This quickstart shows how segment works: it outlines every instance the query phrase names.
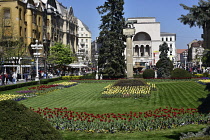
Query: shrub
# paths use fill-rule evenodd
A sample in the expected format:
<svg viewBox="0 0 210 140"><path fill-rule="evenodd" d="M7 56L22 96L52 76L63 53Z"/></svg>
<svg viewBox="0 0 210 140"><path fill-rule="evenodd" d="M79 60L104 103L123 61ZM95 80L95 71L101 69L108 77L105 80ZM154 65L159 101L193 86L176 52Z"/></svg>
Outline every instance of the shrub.
<svg viewBox="0 0 210 140"><path fill-rule="evenodd" d="M62 138L61 134L55 129L54 129L48 121L43 118L38 114L29 109L23 105L11 100L0 101L0 139L7 140L21 140L25 139L32 140L61 140Z"/></svg>
<svg viewBox="0 0 210 140"><path fill-rule="evenodd" d="M208 77L209 76L208 72L204 72L206 73L203 73L203 77Z"/></svg>
<svg viewBox="0 0 210 140"><path fill-rule="evenodd" d="M146 69L143 73L143 77L144 79L148 79L155 78L155 74L154 70L150 69Z"/></svg>
<svg viewBox="0 0 210 140"><path fill-rule="evenodd" d="M95 79L95 74L93 73L89 74L88 74L81 77L81 79Z"/></svg>
<svg viewBox="0 0 210 140"><path fill-rule="evenodd" d="M171 78L174 79L191 79L192 75L192 74L185 70L180 68L178 68L174 69L171 73Z"/></svg>
<svg viewBox="0 0 210 140"><path fill-rule="evenodd" d="M136 74L138 75L134 74L133 77L136 78L143 78L143 74Z"/></svg>

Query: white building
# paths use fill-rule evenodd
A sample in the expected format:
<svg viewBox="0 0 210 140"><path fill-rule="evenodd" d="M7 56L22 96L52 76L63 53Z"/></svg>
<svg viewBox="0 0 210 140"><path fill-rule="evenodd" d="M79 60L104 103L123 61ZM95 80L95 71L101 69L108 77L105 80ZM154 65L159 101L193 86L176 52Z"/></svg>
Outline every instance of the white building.
<svg viewBox="0 0 210 140"><path fill-rule="evenodd" d="M132 39L133 53L133 62L134 68L138 68L139 64L141 66L147 66L145 65L151 66L156 64L159 59L159 54L160 54L159 50L159 46L165 42L167 43L170 50L167 55L171 57L169 58L175 62L176 50L176 43L175 45L176 38L176 34L172 33L169 33L161 32L160 26L160 22L156 22L156 19L153 17L137 17L135 18L128 18L127 20L132 22L133 20L133 27L135 27L135 34Z"/></svg>
<svg viewBox="0 0 210 140"><path fill-rule="evenodd" d="M83 59L85 62L90 61L91 61L91 32L87 26L80 20L78 18L78 48L77 52L82 53L83 55Z"/></svg>

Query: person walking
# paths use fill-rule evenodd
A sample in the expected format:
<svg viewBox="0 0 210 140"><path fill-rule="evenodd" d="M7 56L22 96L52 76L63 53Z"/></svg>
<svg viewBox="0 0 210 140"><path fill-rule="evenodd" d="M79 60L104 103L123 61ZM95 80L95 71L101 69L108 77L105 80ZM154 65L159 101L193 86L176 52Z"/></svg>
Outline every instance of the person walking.
<svg viewBox="0 0 210 140"><path fill-rule="evenodd" d="M3 73L2 72L1 77L2 85L5 85L5 74Z"/></svg>
<svg viewBox="0 0 210 140"><path fill-rule="evenodd" d="M17 75L15 71L12 76L13 80L12 80L15 85L17 80Z"/></svg>

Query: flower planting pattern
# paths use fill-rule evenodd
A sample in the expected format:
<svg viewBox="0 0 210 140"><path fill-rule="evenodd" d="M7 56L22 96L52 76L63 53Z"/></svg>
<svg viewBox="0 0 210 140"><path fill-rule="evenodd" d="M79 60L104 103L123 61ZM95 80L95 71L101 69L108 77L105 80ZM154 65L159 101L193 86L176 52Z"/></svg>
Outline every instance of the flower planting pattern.
<svg viewBox="0 0 210 140"><path fill-rule="evenodd" d="M62 108L57 108L51 109L47 107L43 109L39 108L36 110L30 107L30 109L46 118L56 129L63 129L73 131L97 132L100 133L114 133L120 131L125 131L129 132L134 131L148 131L165 129L172 128L176 128L180 126L191 124L205 124L209 123L209 116L202 115L198 113L197 109L193 108L186 109L182 108L174 108L170 107L163 108L159 108L153 111L151 110L144 112L132 112L132 111L125 113L112 113L96 114L84 112L77 112L68 110L66 107Z"/></svg>
<svg viewBox="0 0 210 140"><path fill-rule="evenodd" d="M141 97L150 96L151 92L151 91L156 89L155 84L146 83L148 84L144 86L116 86L110 85L106 86L104 91L102 93L102 97L106 98L117 97L137 97L135 98Z"/></svg>
<svg viewBox="0 0 210 140"><path fill-rule="evenodd" d="M200 79L202 80L198 80L198 83L205 85L208 83L210 83L210 79Z"/></svg>
<svg viewBox="0 0 210 140"><path fill-rule="evenodd" d="M77 85L77 82L61 82L61 83L50 85L42 85L28 88L28 90L15 91L20 94L16 95L18 94L15 95L5 94L0 95L0 101L4 100L8 100L11 99L17 101L24 100L30 97L34 97L38 95L42 95L47 93L52 92L56 90L61 90L59 89L71 87Z"/></svg>
<svg viewBox="0 0 210 140"><path fill-rule="evenodd" d="M19 95L15 94L17 95L9 94L0 94L0 101L7 100L15 99L22 98L23 95Z"/></svg>

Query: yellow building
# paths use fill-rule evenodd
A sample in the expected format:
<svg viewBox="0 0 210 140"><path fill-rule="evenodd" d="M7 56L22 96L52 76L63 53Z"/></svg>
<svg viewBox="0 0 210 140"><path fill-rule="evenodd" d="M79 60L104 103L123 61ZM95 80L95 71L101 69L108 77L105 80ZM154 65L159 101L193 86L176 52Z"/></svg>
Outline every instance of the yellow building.
<svg viewBox="0 0 210 140"><path fill-rule="evenodd" d="M77 48L77 21L76 17L74 17L72 8L68 9L56 0L0 0L0 17L3 19L0 19L0 53L8 55L0 55L0 60L5 62L9 65L15 65L20 64L31 65L31 58L33 61L33 56L34 50L31 49L31 44L35 44L35 40L39 40L39 44L43 44L44 48L40 51L41 57L40 65L46 65L46 58L49 54L50 46L54 45L55 42L62 42L63 44L70 45L74 53ZM2 53L9 50L9 47L11 51L15 52L9 56L8 53Z"/></svg>

